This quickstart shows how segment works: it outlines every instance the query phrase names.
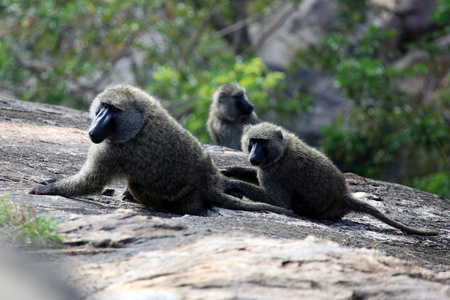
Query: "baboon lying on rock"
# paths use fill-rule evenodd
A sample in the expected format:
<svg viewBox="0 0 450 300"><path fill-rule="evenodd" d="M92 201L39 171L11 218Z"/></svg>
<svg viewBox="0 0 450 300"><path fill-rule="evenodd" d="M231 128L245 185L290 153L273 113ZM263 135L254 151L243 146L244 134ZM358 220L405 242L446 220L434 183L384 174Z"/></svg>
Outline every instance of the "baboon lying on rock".
<svg viewBox="0 0 450 300"><path fill-rule="evenodd" d="M256 124L261 122L254 111L253 106L248 100L244 88L236 83L229 83L221 86L214 92L207 122L207 129L213 142L218 145L240 150L240 141L241 139L243 126L247 124Z"/></svg>
<svg viewBox="0 0 450 300"><path fill-rule="evenodd" d="M70 196L83 195L100 192L106 184L115 178L121 177L127 179L127 188L134 198L149 209L184 214L200 214L209 206L218 206L233 209L270 211L281 214L294 215L290 210L284 208L240 199L224 193L224 184L230 180L221 174L202 145L189 131L185 129L163 108L158 100L138 88L127 85L115 85L107 88L95 98L89 110L94 119L89 130L89 136L94 144L90 147L87 160L81 170L75 175L47 185L35 187L30 193L35 194ZM231 186L238 181L227 183Z"/></svg>
<svg viewBox="0 0 450 300"><path fill-rule="evenodd" d="M437 235L438 231L421 230L404 225L390 218L371 205L352 196L348 191L343 174L338 169L323 153L307 145L293 134L278 126L268 123L261 123L253 126L249 125L245 127L241 142L243 151L247 153L250 163L258 168L232 167L222 171L225 175L241 179L248 182L235 182L234 186L229 188L230 192L239 193L253 200L258 201L292 210L299 215L316 219L338 220L350 212L356 212L369 214L382 221L409 234L432 235ZM259 182L260 186L253 184Z"/></svg>

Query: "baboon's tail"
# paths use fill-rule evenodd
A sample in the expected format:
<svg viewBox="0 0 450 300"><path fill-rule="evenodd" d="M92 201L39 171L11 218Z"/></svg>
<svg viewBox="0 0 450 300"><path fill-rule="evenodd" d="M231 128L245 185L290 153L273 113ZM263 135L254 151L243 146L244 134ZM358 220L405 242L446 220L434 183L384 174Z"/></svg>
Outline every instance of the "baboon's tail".
<svg viewBox="0 0 450 300"><path fill-rule="evenodd" d="M350 195L346 195L345 201L348 206L352 211L356 212L365 213L370 215L385 223L398 229L408 234L414 234L430 236L438 235L440 231L428 230L424 230L413 228L398 222L390 218L373 206L360 200L355 198Z"/></svg>
<svg viewBox="0 0 450 300"><path fill-rule="evenodd" d="M268 211L289 216L294 217L297 215L293 211L280 207L264 203L252 201L247 200L238 198L224 193L217 192L211 198L211 204L220 207L237 210L254 211Z"/></svg>

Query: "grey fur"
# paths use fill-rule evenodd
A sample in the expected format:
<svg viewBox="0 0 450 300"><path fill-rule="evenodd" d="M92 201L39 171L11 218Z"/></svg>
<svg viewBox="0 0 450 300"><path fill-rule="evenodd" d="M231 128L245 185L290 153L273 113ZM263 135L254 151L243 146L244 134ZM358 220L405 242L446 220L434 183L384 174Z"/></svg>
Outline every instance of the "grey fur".
<svg viewBox="0 0 450 300"><path fill-rule="evenodd" d="M407 233L425 235L437 235L439 231L431 231L416 229L402 224L388 217L377 209L365 202L357 199L350 194L345 183L344 176L332 162L322 153L306 144L292 133L278 126L268 123L262 123L254 126L245 126L242 138L242 148L248 155L250 151L249 144L251 139L267 141L265 155L270 158L256 169L252 168L232 167L222 172L226 175L249 181L254 177L254 173L257 172L257 178L261 186L242 182L237 182L232 191L241 193L253 200L262 202L292 210L300 215L316 219L338 220L352 211L371 215L380 220Z"/></svg>
<svg viewBox="0 0 450 300"><path fill-rule="evenodd" d="M134 198L149 209L184 214L200 214L207 208L214 205L233 209L252 210L264 210L293 216L292 211L266 204L242 200L224 193L224 184L233 185L227 178L220 173L208 154L197 139L187 130L182 127L161 105L159 101L145 92L135 87L127 85L117 85L108 87L94 99L90 111L93 116L101 105L110 105L122 110L115 122L116 134L90 147L87 160L81 170L77 174L48 185L36 187L30 193L35 194L58 195L66 196L81 195L101 192L104 186L116 178L126 178L128 189Z"/></svg>
<svg viewBox="0 0 450 300"><path fill-rule="evenodd" d="M247 98L243 87L236 83L229 83L221 86L214 92L207 122L207 129L212 140L215 144L235 149L240 150L240 143L243 126L247 124L257 124L261 122L253 110L249 115L243 114L237 109L235 104L236 100L234 96L242 94Z"/></svg>

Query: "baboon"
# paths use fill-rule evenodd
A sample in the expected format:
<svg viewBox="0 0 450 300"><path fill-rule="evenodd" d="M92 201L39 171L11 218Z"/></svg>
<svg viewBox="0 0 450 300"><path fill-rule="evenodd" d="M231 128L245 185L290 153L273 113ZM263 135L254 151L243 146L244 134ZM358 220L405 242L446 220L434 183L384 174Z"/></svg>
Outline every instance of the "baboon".
<svg viewBox="0 0 450 300"><path fill-rule="evenodd" d="M240 150L240 143L243 126L247 124L256 124L261 122L253 110L253 106L248 100L244 88L236 83L229 83L221 86L214 92L207 122L207 129L213 142L218 145Z"/></svg>
<svg viewBox="0 0 450 300"><path fill-rule="evenodd" d="M243 180L248 182L238 182L230 191L239 193L253 200L258 201L292 210L299 215L315 219L338 220L350 212L366 213L392 226L410 234L437 235L439 231L431 231L416 229L402 224L388 217L377 209L369 204L357 199L349 193L343 175L333 163L321 152L307 145L292 133L278 126L265 122L253 126L249 125L245 127L242 139L242 148L248 155L249 162L258 168L233 167L223 170L223 174ZM258 179L260 186L250 183Z"/></svg>
<svg viewBox="0 0 450 300"><path fill-rule="evenodd" d="M224 193L224 183L230 180L222 175L198 140L187 130L182 127L161 105L158 100L138 88L128 85L116 85L108 87L95 98L90 108L90 112L94 119L89 129L89 136L93 143L89 149L87 160L80 171L75 175L47 185L35 187L30 193L37 194L70 196L91 194L102 190L105 185L115 178L125 178L127 182L127 189L135 199L149 209L184 214L200 214L210 206L219 206L232 209L251 210L264 210L293 216L293 212L283 208L236 198Z"/></svg>

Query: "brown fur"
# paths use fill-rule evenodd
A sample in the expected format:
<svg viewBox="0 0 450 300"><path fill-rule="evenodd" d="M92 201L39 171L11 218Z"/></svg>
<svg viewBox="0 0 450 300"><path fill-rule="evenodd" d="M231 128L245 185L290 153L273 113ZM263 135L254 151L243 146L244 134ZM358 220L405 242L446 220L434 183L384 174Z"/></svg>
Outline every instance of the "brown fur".
<svg viewBox="0 0 450 300"><path fill-rule="evenodd" d="M51 184L34 188L30 193L35 194L60 195L65 196L82 195L100 192L106 184L119 177L127 179L127 189L136 200L152 210L166 211L184 214L200 214L204 209L214 205L235 209L252 210L264 210L287 214L293 214L286 209L265 204L242 200L223 193L223 184L228 181L218 170L201 144L189 131L185 129L163 108L158 100L136 87L125 85L115 85L107 88L95 98L91 106L91 113L94 118L100 107L107 105L117 108L120 112L114 122L114 135L90 147L86 163L77 174Z"/></svg>
<svg viewBox="0 0 450 300"><path fill-rule="evenodd" d="M235 95L244 95L247 102L245 91L243 87L236 83L229 83L221 86L214 92L207 122L207 129L212 140L215 144L235 149L240 150L240 141L241 139L243 126L247 124L257 124L261 122L254 111L249 114L243 113L240 109L236 107Z"/></svg>
<svg viewBox="0 0 450 300"><path fill-rule="evenodd" d="M369 214L390 225L410 234L437 235L437 231L421 230L406 226L391 219L374 207L353 197L348 191L343 174L338 169L323 153L307 145L293 134L278 126L268 123L262 123L254 126L247 126L242 137L242 150L249 154L252 140L266 141L264 155L268 159L258 166L257 170L253 169L234 167L223 172L224 174L249 181L255 176L251 174L257 171L257 178L261 187L248 183L237 183L238 188L230 189L239 192L253 200L260 201L292 210L300 215L316 219L338 220L352 211Z"/></svg>

